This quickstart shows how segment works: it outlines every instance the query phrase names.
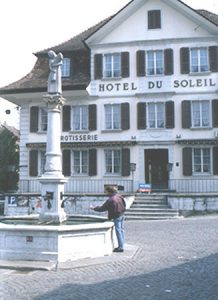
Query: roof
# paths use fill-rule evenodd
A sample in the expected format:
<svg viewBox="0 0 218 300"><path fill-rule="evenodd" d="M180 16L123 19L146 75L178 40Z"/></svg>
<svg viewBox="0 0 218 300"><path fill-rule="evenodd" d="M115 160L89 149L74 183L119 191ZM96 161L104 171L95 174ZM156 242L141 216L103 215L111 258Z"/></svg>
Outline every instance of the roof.
<svg viewBox="0 0 218 300"><path fill-rule="evenodd" d="M76 51L87 50L87 47L84 42L87 38L88 37L98 30L98 29L106 24L113 16L111 16L101 21L95 25L89 28L81 33L70 39L60 44L53 47L52 48L52 50L56 52L60 52L60 51L64 53L69 52ZM34 54L37 56L42 55L47 55L48 52L51 48L46 48L48 49L45 49Z"/></svg>
<svg viewBox="0 0 218 300"><path fill-rule="evenodd" d="M84 66L89 66L89 50L84 41L87 37L95 32L113 17L109 17L83 32L77 35L71 39L65 42L50 48L49 49L45 49L34 54L38 57L38 58L31 72L19 80L4 87L0 88L0 95L9 94L33 92L45 92L47 89L47 82L49 73L48 62L48 55L47 57L48 50L52 50L56 52L60 52L73 55L76 60L84 62L82 69L77 72L77 76L72 78L62 78L62 84L63 90L82 90L86 88L89 83L90 79L89 68L85 69Z"/></svg>
<svg viewBox="0 0 218 300"><path fill-rule="evenodd" d="M83 67L79 70L77 70L77 75L74 77L65 79L64 77L62 80L62 84L63 90L84 90L87 86L89 84L90 78L89 62L90 56L89 50L85 42L88 38L96 32L102 27L116 16L119 12L112 16L105 19L72 38L58 45L43 50L35 53L38 58L31 72L19 80L4 87L0 88L0 95L13 94L17 93L38 92L45 92L47 89L47 81L49 73L48 62L48 55L47 57L48 50L52 50L56 52L61 52L66 55L66 54L73 55L74 59ZM217 15L206 10L194 10L200 15L218 27L218 15ZM128 6L132 1L125 5Z"/></svg>
<svg viewBox="0 0 218 300"><path fill-rule="evenodd" d="M218 25L218 15L213 13L206 10L202 10L201 9L197 10L197 12L208 20L212 23L216 25L217 27Z"/></svg>

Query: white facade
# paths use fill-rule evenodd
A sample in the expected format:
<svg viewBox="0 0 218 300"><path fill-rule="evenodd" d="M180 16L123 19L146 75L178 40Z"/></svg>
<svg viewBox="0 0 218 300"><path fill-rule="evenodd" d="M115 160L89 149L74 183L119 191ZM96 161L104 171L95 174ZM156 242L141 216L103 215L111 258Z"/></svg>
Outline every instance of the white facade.
<svg viewBox="0 0 218 300"><path fill-rule="evenodd" d="M71 124L70 129L61 133L61 148L68 155L70 167L64 166L68 172L68 181L65 186L65 193L97 193L102 192L105 184L117 184L123 187L125 192L136 191L140 183L151 183L153 189L162 190L170 189L183 192L217 192L218 160L217 154L218 134L218 127L215 113L217 106L215 101L218 97L218 71L216 60L218 65L218 26L179 1L149 0L151 1L134 0L103 26L85 40L90 50L91 81L86 91L64 91L65 105L70 107ZM20 127L21 131L20 154L20 192L39 192L39 179L43 162L43 153L46 141L46 127L42 127L35 132L30 132L31 107L46 107L43 101L43 93L31 93L10 96L10 100L15 102L22 98ZM30 150L38 150L37 164L38 172L30 176ZM96 128L91 130L82 124L90 121L91 114L88 106L95 110ZM149 29L148 15L152 12L155 19L154 28ZM128 62L128 70L122 78L122 64ZM41 127L43 125L43 111L39 108L38 115ZM135 172L128 169L131 163L137 164ZM100 60L101 71L96 74L97 64ZM91 160L96 160L94 169L90 170ZM188 54L188 61L183 69L183 60ZM139 124L144 112L144 128ZM143 56L144 74L140 73L143 68L141 62ZM77 120L80 113L81 123ZM86 107L83 113L81 106ZM62 113L62 124L65 119ZM96 63L97 54L99 59Z"/></svg>

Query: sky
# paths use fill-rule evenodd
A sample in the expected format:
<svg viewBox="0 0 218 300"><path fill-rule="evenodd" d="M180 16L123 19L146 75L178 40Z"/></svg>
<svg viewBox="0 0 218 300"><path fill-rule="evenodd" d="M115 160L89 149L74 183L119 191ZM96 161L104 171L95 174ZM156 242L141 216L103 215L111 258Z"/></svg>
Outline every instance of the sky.
<svg viewBox="0 0 218 300"><path fill-rule="evenodd" d="M127 4L130 0L60 0L0 0L0 7L1 14L0 21L0 37L1 41L0 54L0 88L18 80L30 72L35 63L36 59L33 53L46 49L66 41L69 39L117 12ZM6 121L8 125L19 127L18 117L19 113L15 105L7 102L0 98L0 122ZM194 9L205 9L218 14L218 0L182 0ZM11 109L11 114L5 114L5 109Z"/></svg>

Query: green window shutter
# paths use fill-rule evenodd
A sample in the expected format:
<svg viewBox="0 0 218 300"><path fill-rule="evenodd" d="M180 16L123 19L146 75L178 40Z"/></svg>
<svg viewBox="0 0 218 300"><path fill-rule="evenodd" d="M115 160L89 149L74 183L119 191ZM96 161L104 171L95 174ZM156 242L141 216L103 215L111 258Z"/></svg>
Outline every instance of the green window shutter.
<svg viewBox="0 0 218 300"><path fill-rule="evenodd" d="M191 102L187 100L183 100L185 101L182 101L182 128L190 128L191 126Z"/></svg>
<svg viewBox="0 0 218 300"><path fill-rule="evenodd" d="M141 102L137 104L137 129L146 129L146 103L141 103Z"/></svg>
<svg viewBox="0 0 218 300"><path fill-rule="evenodd" d="M189 48L185 47L184 47L180 49L180 62L181 74L188 74L190 71L189 53Z"/></svg>
<svg viewBox="0 0 218 300"><path fill-rule="evenodd" d="M65 131L70 131L71 127L71 107L67 105L64 105L62 111L62 130Z"/></svg>
<svg viewBox="0 0 218 300"><path fill-rule="evenodd" d="M97 174L97 150L95 149L89 149L89 176L96 176Z"/></svg>
<svg viewBox="0 0 218 300"><path fill-rule="evenodd" d="M165 49L164 52L164 57L165 71L164 69L165 75L172 75L174 72L173 55L173 49Z"/></svg>
<svg viewBox="0 0 218 300"><path fill-rule="evenodd" d="M212 100L212 117L213 127L216 128L218 127L218 100L214 100L216 99Z"/></svg>
<svg viewBox="0 0 218 300"><path fill-rule="evenodd" d="M184 148L183 149L183 175L186 176L191 176L192 174L192 148L186 147Z"/></svg>
<svg viewBox="0 0 218 300"><path fill-rule="evenodd" d="M122 151L122 176L124 176L125 177L130 175L130 149L126 148L123 148Z"/></svg>
<svg viewBox="0 0 218 300"><path fill-rule="evenodd" d="M209 57L210 71L213 72L218 72L218 46L212 46L210 47L209 48Z"/></svg>
<svg viewBox="0 0 218 300"><path fill-rule="evenodd" d="M218 147L214 147L213 150L213 173L214 175L218 175Z"/></svg>
<svg viewBox="0 0 218 300"><path fill-rule="evenodd" d="M39 107L36 106L32 106L30 109L30 132L36 132L38 131L38 127L39 111Z"/></svg>
<svg viewBox="0 0 218 300"><path fill-rule="evenodd" d="M38 150L30 150L29 155L29 176L38 176Z"/></svg>
<svg viewBox="0 0 218 300"><path fill-rule="evenodd" d="M129 107L129 103L122 103L121 106L121 124L122 130L128 130L130 127L130 122Z"/></svg>
<svg viewBox="0 0 218 300"><path fill-rule="evenodd" d="M94 78L97 79L102 79L103 63L103 59L102 54L95 54L94 59Z"/></svg>
<svg viewBox="0 0 218 300"><path fill-rule="evenodd" d="M91 104L91 106L90 104L88 108L89 112L89 129L90 131L94 131L97 130L97 109L95 104Z"/></svg>
<svg viewBox="0 0 218 300"><path fill-rule="evenodd" d="M150 10L152 11L148 11L148 29L154 29L161 28L161 11L159 10Z"/></svg>
<svg viewBox="0 0 218 300"><path fill-rule="evenodd" d="M138 50L136 56L137 54L137 76L141 77L144 76L145 76L145 51L143 50Z"/></svg>
<svg viewBox="0 0 218 300"><path fill-rule="evenodd" d="M175 127L175 123L174 108L174 103L173 101L169 101L167 102L166 103L166 128L173 128Z"/></svg>
<svg viewBox="0 0 218 300"><path fill-rule="evenodd" d="M121 55L121 59L122 73L122 77L125 78L129 77L129 52L122 52Z"/></svg>
<svg viewBox="0 0 218 300"><path fill-rule="evenodd" d="M62 156L62 171L64 176L71 176L71 151L69 149L65 149L64 151L63 149Z"/></svg>

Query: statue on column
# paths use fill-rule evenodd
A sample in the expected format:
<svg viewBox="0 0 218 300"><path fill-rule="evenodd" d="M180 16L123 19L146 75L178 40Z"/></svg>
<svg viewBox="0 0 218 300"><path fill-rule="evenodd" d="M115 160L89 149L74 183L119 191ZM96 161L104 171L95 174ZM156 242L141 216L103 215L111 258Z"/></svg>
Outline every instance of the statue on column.
<svg viewBox="0 0 218 300"><path fill-rule="evenodd" d="M61 72L61 67L63 63L63 57L62 53L59 53L57 54L52 50L51 49L48 53L49 59L49 63L50 73L48 79L48 93L51 94L62 94Z"/></svg>

